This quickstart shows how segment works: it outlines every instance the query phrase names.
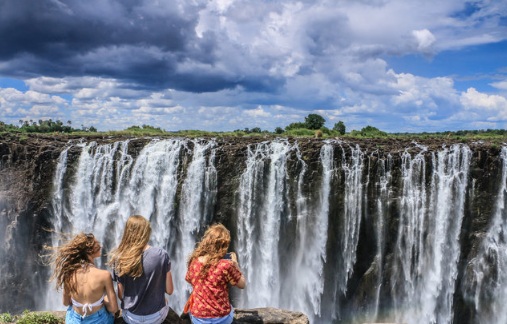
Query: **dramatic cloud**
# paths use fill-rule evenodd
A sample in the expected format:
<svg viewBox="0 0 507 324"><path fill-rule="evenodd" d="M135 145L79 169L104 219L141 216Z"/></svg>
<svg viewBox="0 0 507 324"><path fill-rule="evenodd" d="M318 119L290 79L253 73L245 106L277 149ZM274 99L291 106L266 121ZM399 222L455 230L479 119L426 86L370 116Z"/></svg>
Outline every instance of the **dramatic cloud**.
<svg viewBox="0 0 507 324"><path fill-rule="evenodd" d="M61 118L104 129L117 129L144 123L170 130L185 129L227 130L257 126L272 130L303 119L309 113L318 112L326 118L328 127L343 119L349 130L371 124L388 131L405 131L475 128L482 124L461 117L463 112L489 107L485 102L494 101L495 109L489 108L481 118L496 123L493 127L504 127L507 123L504 113L500 112L506 93L506 62L485 49L480 55L468 55L469 50L498 44L507 49L507 3L503 1L476 0L472 1L455 0L423 2L412 0L312 1L197 0L193 1L113 0L72 1L68 0L0 0L0 119L10 122L20 119ZM448 58L448 72L422 69L422 65L440 64ZM452 70L453 56L469 60ZM476 80L480 71L480 84L463 85L456 80ZM9 85L10 80L22 80L28 90ZM411 62L396 68L390 65L397 60Z"/></svg>

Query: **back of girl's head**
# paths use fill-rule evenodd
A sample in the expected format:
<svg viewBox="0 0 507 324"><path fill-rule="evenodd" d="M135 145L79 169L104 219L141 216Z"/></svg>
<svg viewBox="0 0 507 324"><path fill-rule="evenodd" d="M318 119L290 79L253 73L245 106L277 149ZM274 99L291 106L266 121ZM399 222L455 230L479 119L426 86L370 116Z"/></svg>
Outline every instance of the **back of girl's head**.
<svg viewBox="0 0 507 324"><path fill-rule="evenodd" d="M135 246L141 245L144 247L148 243L151 233L151 227L150 223L147 219L139 215L135 215L128 218L120 245Z"/></svg>
<svg viewBox="0 0 507 324"><path fill-rule="evenodd" d="M205 232L200 242L198 243L196 248L190 256L188 261L190 265L190 263L193 259L201 256L208 255L209 259L217 259L222 257L226 253L230 243L230 233L224 225L220 224L214 224L209 227Z"/></svg>
<svg viewBox="0 0 507 324"><path fill-rule="evenodd" d="M150 222L142 216L138 215L133 215L127 220L121 241L118 247L111 252L111 257L109 263L114 269L119 276L128 275L134 277L139 277L143 273L142 264L142 255L144 250L150 239L151 229Z"/></svg>
<svg viewBox="0 0 507 324"><path fill-rule="evenodd" d="M92 234L79 233L62 246L52 248L54 251L52 261L54 268L54 272L52 278L56 280L56 285L58 289L65 284L69 285L70 289L74 291L76 286L69 281L73 273L77 270L87 266L90 261L90 256L97 251L100 246L96 244L95 236Z"/></svg>
<svg viewBox="0 0 507 324"><path fill-rule="evenodd" d="M199 245L206 248L209 252L215 251L226 250L230 243L230 233L228 229L224 225L220 224L214 224L209 227L205 232L203 237Z"/></svg>

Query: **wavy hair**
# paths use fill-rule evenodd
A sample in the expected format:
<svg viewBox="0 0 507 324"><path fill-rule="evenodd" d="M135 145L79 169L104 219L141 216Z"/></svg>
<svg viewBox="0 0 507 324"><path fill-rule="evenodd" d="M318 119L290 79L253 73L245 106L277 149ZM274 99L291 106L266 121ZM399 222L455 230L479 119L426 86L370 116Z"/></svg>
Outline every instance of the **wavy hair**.
<svg viewBox="0 0 507 324"><path fill-rule="evenodd" d="M56 280L56 289L59 290L63 287L68 288L71 293L77 293L76 284L74 277L77 270L82 269L86 270L90 264L89 256L95 253L100 247L96 242L94 235L92 234L79 233L64 245L51 248L54 252L51 257L51 261L54 268L53 273L50 280Z"/></svg>
<svg viewBox="0 0 507 324"><path fill-rule="evenodd" d="M127 221L120 244L119 246L110 253L110 259L108 263L113 269L118 276L127 275L134 278L138 278L143 274L142 259L143 252L150 238L151 232L151 227L148 220L142 216L138 215L132 215Z"/></svg>
<svg viewBox="0 0 507 324"><path fill-rule="evenodd" d="M205 261L199 272L199 277L205 277L209 271L210 267L216 265L220 259L222 259L227 252L231 240L229 231L223 224L213 224L205 232L201 241L197 245L197 246L191 254L187 263L187 267L189 267L193 260L202 256L207 256Z"/></svg>

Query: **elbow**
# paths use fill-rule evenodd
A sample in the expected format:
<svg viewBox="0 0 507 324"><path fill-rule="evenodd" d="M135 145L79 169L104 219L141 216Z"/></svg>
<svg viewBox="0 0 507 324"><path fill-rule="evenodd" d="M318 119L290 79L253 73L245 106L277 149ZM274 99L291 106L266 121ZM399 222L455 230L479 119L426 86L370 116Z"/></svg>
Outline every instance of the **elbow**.
<svg viewBox="0 0 507 324"><path fill-rule="evenodd" d="M244 277L242 276L240 280L237 282L236 287L241 288L239 289L244 289L246 286L246 281Z"/></svg>
<svg viewBox="0 0 507 324"><path fill-rule="evenodd" d="M170 289L166 289L166 293L169 295L172 295L174 291L174 288L171 287Z"/></svg>

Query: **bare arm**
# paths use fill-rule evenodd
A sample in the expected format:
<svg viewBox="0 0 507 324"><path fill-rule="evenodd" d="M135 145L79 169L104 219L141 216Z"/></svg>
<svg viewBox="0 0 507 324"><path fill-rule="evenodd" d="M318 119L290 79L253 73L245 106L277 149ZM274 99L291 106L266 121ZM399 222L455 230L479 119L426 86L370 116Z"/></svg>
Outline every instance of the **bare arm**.
<svg viewBox="0 0 507 324"><path fill-rule="evenodd" d="M106 308L110 313L114 314L118 311L118 307L116 295L113 284L112 279L109 273L110 272L105 271L105 284L106 296L104 299L104 304Z"/></svg>
<svg viewBox="0 0 507 324"><path fill-rule="evenodd" d="M174 289L172 277L171 271L168 271L166 275L166 285L165 292L170 295L173 293Z"/></svg>
<svg viewBox="0 0 507 324"><path fill-rule="evenodd" d="M118 282L117 285L118 294L118 298L121 300L123 300L123 293L124 291L123 286L122 284Z"/></svg>
<svg viewBox="0 0 507 324"><path fill-rule="evenodd" d="M246 280L243 274L242 273L241 277L235 286L241 289L244 289L246 286ZM236 253L232 252L231 253L231 259L233 263L234 266L241 272L237 258L237 257Z"/></svg>
<svg viewBox="0 0 507 324"><path fill-rule="evenodd" d="M241 289L244 289L246 286L246 280L244 276L245 275L241 275L241 277L239 281L237 282L235 286Z"/></svg>
<svg viewBox="0 0 507 324"><path fill-rule="evenodd" d="M68 290L64 285L63 294L63 305L66 306L72 305L71 304L71 296L69 292L68 294Z"/></svg>

